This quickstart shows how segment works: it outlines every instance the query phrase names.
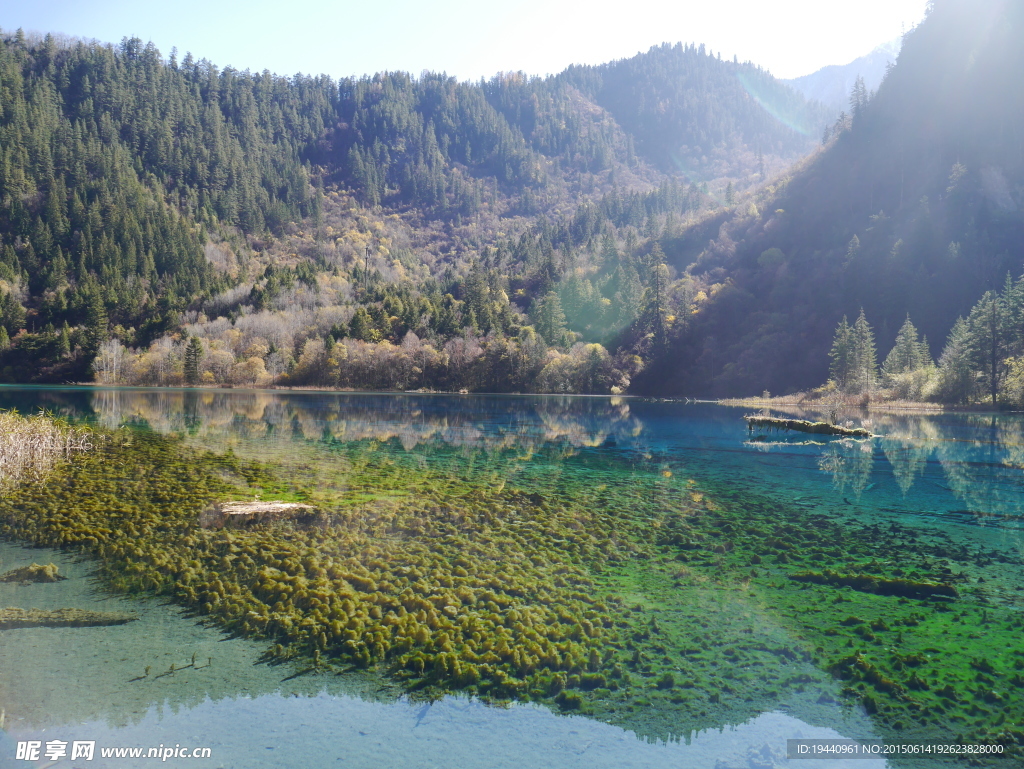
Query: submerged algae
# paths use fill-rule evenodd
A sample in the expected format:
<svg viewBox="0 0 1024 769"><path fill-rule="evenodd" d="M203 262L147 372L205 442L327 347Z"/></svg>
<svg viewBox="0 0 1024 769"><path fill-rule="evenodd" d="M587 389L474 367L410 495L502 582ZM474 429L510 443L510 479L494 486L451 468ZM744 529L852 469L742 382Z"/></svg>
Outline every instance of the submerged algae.
<svg viewBox="0 0 1024 769"><path fill-rule="evenodd" d="M311 528L272 523L243 531L199 529L195 511L231 491L226 474L271 485L277 481L232 457L196 457L172 439L142 434L125 446L113 441L69 466L63 476L44 485L29 485L1 503L2 533L46 545L84 546L100 556L102 572L116 589L167 593L236 632L277 640L272 656L319 655L362 666L381 662L412 688L435 692L464 687L492 697L519 697L542 685L545 669L579 675L602 665L603 639L614 636L615 600L596 597L585 563L601 563L627 550L614 543L613 523L582 510L552 506L532 495L509 490L485 494L441 488L437 494L330 510Z"/></svg>
<svg viewBox="0 0 1024 769"><path fill-rule="evenodd" d="M597 451L581 450L551 466L505 471L518 461L506 455L485 461L465 453L438 451L425 463L385 443L324 443L348 468L344 482L320 492L291 488L290 493L322 511L316 524L299 528L282 521L243 531L206 531L195 526L195 511L210 501L258 489L290 490L270 469L229 455L195 454L174 440L141 434L128 447L112 442L93 458L77 458L63 484L20 488L17 501L0 501L1 532L45 544L86 547L99 556L110 584L126 591L162 591L234 631L275 641L267 657L378 665L426 696L457 687L495 698L533 698L662 738L745 717L784 704L823 720L838 701L863 707L885 734L933 740L953 732L967 739L1021 743L1024 694L1016 684L1024 657L1014 657L1019 607L977 581L989 563L1005 563L1007 554L956 545L943 533L880 527L808 512L739 489L689 481L650 456L626 474ZM926 593L879 591L876 585L958 585L938 604ZM877 588L867 593L838 579L802 580L800 575L871 575Z"/></svg>
<svg viewBox="0 0 1024 769"><path fill-rule="evenodd" d="M33 563L27 566L8 571L0 575L0 583L16 582L23 583L51 583L66 579L58 573L58 565L51 563L44 565Z"/></svg>

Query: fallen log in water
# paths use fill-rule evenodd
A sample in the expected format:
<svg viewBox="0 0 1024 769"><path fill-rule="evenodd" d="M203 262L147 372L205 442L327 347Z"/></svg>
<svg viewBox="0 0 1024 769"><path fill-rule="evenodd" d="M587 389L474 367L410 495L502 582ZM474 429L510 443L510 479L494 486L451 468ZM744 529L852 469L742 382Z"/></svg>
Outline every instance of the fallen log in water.
<svg viewBox="0 0 1024 769"><path fill-rule="evenodd" d="M0 630L35 627L85 627L118 625L137 620L138 616L133 612L101 612L69 608L51 610L35 609L9 608L0 609Z"/></svg>
<svg viewBox="0 0 1024 769"><path fill-rule="evenodd" d="M790 579L797 581L839 587L849 587L862 592L923 599L938 597L946 599L954 599L959 597L959 593L955 586L948 583L942 583L925 580L898 579L886 578L860 573L846 574L827 569L821 572L808 571L791 574Z"/></svg>
<svg viewBox="0 0 1024 769"><path fill-rule="evenodd" d="M300 523L308 523L316 517L316 508L307 504L278 501L255 501L253 502L227 502L215 504L200 513L200 525L206 528L221 528L225 526L249 525L285 519L295 520Z"/></svg>
<svg viewBox="0 0 1024 769"><path fill-rule="evenodd" d="M814 434L835 435L849 437L861 437L865 438L874 437L871 432L862 428L850 428L823 422L812 422L808 420L786 419L753 415L743 417L747 422L748 430L752 431L756 428L760 428L780 430L792 430Z"/></svg>

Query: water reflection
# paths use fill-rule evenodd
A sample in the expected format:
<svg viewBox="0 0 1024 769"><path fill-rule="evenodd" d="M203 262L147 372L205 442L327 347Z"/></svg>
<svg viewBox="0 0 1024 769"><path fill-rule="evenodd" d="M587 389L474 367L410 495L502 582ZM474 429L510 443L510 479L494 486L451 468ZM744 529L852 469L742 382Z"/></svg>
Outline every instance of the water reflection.
<svg viewBox="0 0 1024 769"><path fill-rule="evenodd" d="M686 459L693 470L725 473L749 469L750 461L732 454L737 442L760 453L789 455L798 463L809 460L829 483L820 490L822 497L873 505L881 509L926 512L978 525L1018 528L1024 524L1024 419L1017 415L946 414L872 414L871 427L880 437L867 441L810 439L806 436L750 441L738 410L621 398L470 396L272 391L105 388L0 388L0 407L29 412L43 408L70 418L94 421L110 429L130 425L184 435L201 445L220 451L226 445L248 444L250 450L291 443L394 442L407 452L423 453L438 445L489 453L512 452L527 458L539 450L547 456L598 448L649 460L654 453L668 464Z"/></svg>
<svg viewBox="0 0 1024 769"><path fill-rule="evenodd" d="M858 500L868 484L874 463L873 447L869 441L844 440L831 442L823 450L818 460L818 466L822 471L831 475L835 489L840 496L848 491Z"/></svg>
<svg viewBox="0 0 1024 769"><path fill-rule="evenodd" d="M817 468L829 478L838 497L875 505L883 509L927 512L974 525L1019 529L1024 518L1024 421L1018 415L938 414L933 415L889 414L872 416L872 429L880 436L870 440L792 441L748 443L761 451L793 451L797 445L814 454ZM875 500L864 497L878 486Z"/></svg>
<svg viewBox="0 0 1024 769"><path fill-rule="evenodd" d="M599 446L608 441L630 441L642 433L642 423L631 414L629 402L622 398L495 398L419 395L196 390L124 389L21 391L0 389L0 407L44 408L75 419L92 419L102 426L115 429L126 424L143 425L163 433L176 432L194 437L215 436L248 439L290 435L308 440L331 439L341 441L398 440L407 451L428 442L493 450L514 449L527 450L557 443L580 448Z"/></svg>
<svg viewBox="0 0 1024 769"><path fill-rule="evenodd" d="M537 705L515 703L506 708L491 707L459 695L432 702L411 701L377 677L356 675L295 675L293 668L260 663L261 643L228 637L201 625L185 612L156 600L135 600L107 595L92 578L92 565L60 551L32 549L0 542L0 559L6 569L35 560L56 562L68 580L53 585L0 585L0 600L41 608L76 605L109 610L130 607L141 615L135 624L94 628L41 628L4 631L0 651L0 698L6 720L0 733L0 768L25 764L15 758L18 740L91 740L99 747L175 745L211 747L213 766L242 768L326 765L341 761L348 767L572 767L716 767L784 766L787 738L872 737L871 724L861 716L832 714L837 728L809 724L789 713L769 712L722 728L692 731L681 723L682 739L655 739L626 728L576 716L564 717ZM836 769L844 763L798 761L800 769ZM176 674L139 676L146 665L162 671L176 661ZM884 760L850 763L848 769L884 769ZM187 668L190 654L212 662L196 670ZM149 766L153 761L118 759L116 766ZM194 761L170 759L167 766L194 765Z"/></svg>
<svg viewBox="0 0 1024 769"><path fill-rule="evenodd" d="M15 739L95 740L99 746L176 744L211 747L211 759L203 765L252 769L278 769L283 766L327 766L340 762L353 769L445 767L472 769L632 768L637 769L720 769L724 767L798 767L802 769L885 769L885 759L788 761L785 756L786 739L836 739L844 736L832 728L813 726L782 712L766 713L738 726L695 732L685 741L646 741L628 731L578 716L562 717L535 705L516 703L505 709L488 707L476 701L452 697L428 704L407 702L385 704L354 697L320 694L302 697L262 696L222 702L209 701L170 714L153 707L133 726L114 730L101 722L84 722L69 728L16 732L6 739L0 733L0 756L15 754ZM153 760L120 759L117 767L151 767ZM193 766L196 760L171 759L164 766ZM246 730L237 729L239 717L245 718ZM9 765L0 757L0 767Z"/></svg>

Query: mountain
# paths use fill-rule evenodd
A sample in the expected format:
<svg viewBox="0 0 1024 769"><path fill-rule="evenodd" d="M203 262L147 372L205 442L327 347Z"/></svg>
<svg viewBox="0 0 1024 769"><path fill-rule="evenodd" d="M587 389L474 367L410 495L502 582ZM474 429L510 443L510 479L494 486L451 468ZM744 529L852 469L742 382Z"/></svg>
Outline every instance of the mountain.
<svg viewBox="0 0 1024 769"><path fill-rule="evenodd" d="M668 288L659 241L703 220L814 148L828 114L752 64L724 61L699 46L665 45L625 60L537 79L508 73L474 84L431 73L416 77L396 72L339 80L220 69L206 59L162 57L153 45L129 38L116 45L26 36L0 32L0 377L4 381L99 381L156 384L185 382L582 391L624 388L650 355L651 322L661 328L661 291Z"/></svg>
<svg viewBox="0 0 1024 769"><path fill-rule="evenodd" d="M829 108L835 114L849 109L849 99L858 77L863 78L866 88L870 91L875 91L884 79L888 67L897 60L903 39L896 39L877 47L869 53L845 65L830 65L822 68L813 73L796 78L782 81L801 94L809 101L816 101Z"/></svg>
<svg viewBox="0 0 1024 769"><path fill-rule="evenodd" d="M766 162L778 171L810 150L822 127L835 116L804 98L760 68L749 63L727 62L706 53L704 46L662 45L635 57L595 67L571 67L553 80L576 88L590 100L609 112L634 140L638 152L661 172L704 180L727 177L744 182L751 179L759 181L766 176Z"/></svg>
<svg viewBox="0 0 1024 769"><path fill-rule="evenodd" d="M1002 288L1007 274L1020 275L1024 233L1024 89L1017 75L1024 64L1024 53L1016 42L1024 27L1024 6L1008 0L936 0L925 20L906 37L899 58L873 98L858 93L848 119L831 127L827 146L726 215L709 218L683 242L664 242L668 261L687 279L703 287L706 296L690 306L689 321L675 329L664 353L634 383L639 391L721 395L792 391L822 383L828 375L828 357L833 331L844 315L852 321L862 309L876 329L879 349L885 353L908 315L931 342L934 355L960 315L967 315L986 290Z"/></svg>

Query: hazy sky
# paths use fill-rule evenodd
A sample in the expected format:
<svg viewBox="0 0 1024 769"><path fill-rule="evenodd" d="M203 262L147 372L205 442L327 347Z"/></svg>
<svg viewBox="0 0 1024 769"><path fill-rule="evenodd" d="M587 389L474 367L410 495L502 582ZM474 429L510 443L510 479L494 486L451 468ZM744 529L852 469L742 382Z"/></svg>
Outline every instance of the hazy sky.
<svg viewBox="0 0 1024 769"><path fill-rule="evenodd" d="M860 0L856 4L834 0L637 0L627 1L513 0L497 3L475 0L394 0L390 3L344 0L249 0L240 3L221 0L0 0L0 28L62 33L114 43L127 35L153 41L166 56L173 46L218 64L289 75L298 72L341 76L386 70L445 71L462 79L476 79L505 70L522 70L533 75L557 72L572 63L598 63L629 56L665 41L703 43L724 58L750 59L783 79L803 75L829 64L843 64L900 35L923 18L926 0Z"/></svg>

